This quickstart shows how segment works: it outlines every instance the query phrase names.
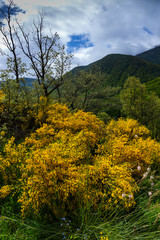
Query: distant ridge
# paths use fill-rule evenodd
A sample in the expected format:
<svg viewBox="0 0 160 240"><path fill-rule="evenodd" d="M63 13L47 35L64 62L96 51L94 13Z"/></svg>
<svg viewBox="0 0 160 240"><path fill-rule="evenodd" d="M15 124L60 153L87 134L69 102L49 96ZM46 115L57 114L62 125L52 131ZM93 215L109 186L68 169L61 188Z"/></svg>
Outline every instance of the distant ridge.
<svg viewBox="0 0 160 240"><path fill-rule="evenodd" d="M146 51L135 56L137 56L137 57L152 63L159 64L160 64L160 46L157 46L152 49Z"/></svg>
<svg viewBox="0 0 160 240"><path fill-rule="evenodd" d="M28 87L33 87L33 83L34 83L36 79L34 78L30 78L26 77L24 78L25 80L25 86ZM23 80L22 82L21 80L20 82L23 87L24 83ZM0 86L1 84L2 80L1 82L0 80Z"/></svg>
<svg viewBox="0 0 160 240"><path fill-rule="evenodd" d="M35 78L31 78L25 77L26 82L26 86L29 87L33 87L33 83L34 83L36 79Z"/></svg>
<svg viewBox="0 0 160 240"><path fill-rule="evenodd" d="M102 72L106 74L106 85L123 87L123 85L126 80L129 76L135 76L139 78L140 78L141 82L144 83L151 81L156 78L160 76L160 65L158 64L151 63L136 56L117 54L110 54L101 59L86 66L82 66L74 68L71 72L75 73L83 69L87 71L98 66Z"/></svg>
<svg viewBox="0 0 160 240"><path fill-rule="evenodd" d="M147 83L147 88L153 91L155 91L160 97L160 46L157 46L157 47L136 55L136 56L120 54L110 54L97 61L94 62L86 66L80 66L75 68L70 71L74 74L75 74L82 70L87 71L91 70L93 68L94 70L98 66L101 71L101 72L106 74L104 85L109 85L115 87L123 87L124 83L129 76L134 76L139 78L142 83ZM28 88L34 86L32 85L35 80L36 79L30 78L25 78L26 80L25 84ZM1 86L1 81L0 84Z"/></svg>

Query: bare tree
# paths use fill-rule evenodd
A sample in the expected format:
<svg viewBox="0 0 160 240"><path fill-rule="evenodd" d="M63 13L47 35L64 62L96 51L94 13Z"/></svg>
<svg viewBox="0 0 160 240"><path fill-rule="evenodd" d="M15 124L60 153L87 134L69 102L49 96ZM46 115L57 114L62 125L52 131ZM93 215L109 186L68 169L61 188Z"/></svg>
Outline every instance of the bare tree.
<svg viewBox="0 0 160 240"><path fill-rule="evenodd" d="M59 39L59 35L56 33L54 34L50 31L49 37L45 32L45 28L44 24L45 18L45 12L39 12L38 22L33 21L32 28L32 32L27 32L23 26L17 21L21 34L21 35L17 34L17 36L21 49L27 58L30 60L31 66L37 78L38 83L42 88L45 96L48 97L53 91L57 90L60 99L60 93L59 88L63 83L64 80L63 75L68 69L72 57L71 54L66 54L65 47L58 44Z"/></svg>
<svg viewBox="0 0 160 240"><path fill-rule="evenodd" d="M19 7L14 4L13 0L8 0L8 5L5 5L4 9L2 6L0 9L0 13L2 17L2 19L0 22L0 31L3 37L3 41L5 46L6 46L9 51L9 53L4 53L7 57L7 70L3 72L6 73L12 73L18 84L19 84L20 79L20 75L23 74L25 68L21 61L21 58L18 57L17 45L17 41L16 34L17 36L17 31L13 23L13 17L17 15L17 13L22 12L23 12Z"/></svg>

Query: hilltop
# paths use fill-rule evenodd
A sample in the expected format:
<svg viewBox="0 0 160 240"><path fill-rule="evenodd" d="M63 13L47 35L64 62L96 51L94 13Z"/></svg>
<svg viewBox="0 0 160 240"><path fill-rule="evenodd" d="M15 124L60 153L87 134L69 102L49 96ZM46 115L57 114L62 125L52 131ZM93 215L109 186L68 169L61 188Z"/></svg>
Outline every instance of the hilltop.
<svg viewBox="0 0 160 240"><path fill-rule="evenodd" d="M136 56L141 59L145 60L152 63L159 64L160 64L160 46L158 46L154 48L146 51L137 55Z"/></svg>
<svg viewBox="0 0 160 240"><path fill-rule="evenodd" d="M74 73L79 71L83 69L87 71L98 66L102 72L106 74L107 78L106 79L106 84L112 86L117 86L122 87L124 83L129 76L135 76L139 78L140 78L141 82L144 83L151 81L156 78L160 76L160 65L156 64L150 63L135 56L118 54L110 54L101 59L86 66L80 67L75 68L73 71Z"/></svg>
<svg viewBox="0 0 160 240"><path fill-rule="evenodd" d="M72 74L77 74L80 70L88 71L97 67L101 70L101 72L106 74L105 82L104 85L108 86L119 87L123 87L123 85L126 80L129 76L134 76L139 78L141 82L142 83L146 83L148 89L154 91L160 96L160 46L158 46L154 48L136 55L136 56L120 54L110 54L106 56L101 59L94 62L86 66L78 66L71 70ZM32 83L36 80L32 78L25 78L26 82L25 86L32 87Z"/></svg>

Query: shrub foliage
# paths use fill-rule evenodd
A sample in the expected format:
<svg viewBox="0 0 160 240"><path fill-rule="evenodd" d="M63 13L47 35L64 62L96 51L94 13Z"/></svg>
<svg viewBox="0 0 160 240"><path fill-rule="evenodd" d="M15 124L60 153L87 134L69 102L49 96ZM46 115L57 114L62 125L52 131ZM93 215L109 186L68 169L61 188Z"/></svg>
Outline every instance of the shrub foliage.
<svg viewBox="0 0 160 240"><path fill-rule="evenodd" d="M32 213L43 216L48 213L53 217L63 216L77 211L78 208L88 203L92 204L93 208L97 208L99 204L103 202L104 209L111 209L117 206L128 208L135 204L134 195L138 190L137 184L141 177L148 167L159 163L160 152L158 143L150 138L148 129L144 126L140 126L136 120L129 119L127 120L120 119L117 121L112 120L107 126L94 115L90 113L86 113L80 110L74 113L70 112L66 105L55 104L48 106L46 114L46 123L44 124L28 137L26 138L24 142L16 145L12 137L5 145L2 153L0 157L0 166L1 182L0 197L4 198L10 194L17 194L18 201L21 206L21 212L24 217Z"/></svg>

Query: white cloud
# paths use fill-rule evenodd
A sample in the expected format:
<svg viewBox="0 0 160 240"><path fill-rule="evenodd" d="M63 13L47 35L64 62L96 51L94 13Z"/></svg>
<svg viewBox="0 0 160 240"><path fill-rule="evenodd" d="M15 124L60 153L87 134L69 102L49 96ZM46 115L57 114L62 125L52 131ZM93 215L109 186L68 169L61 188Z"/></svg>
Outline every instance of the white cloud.
<svg viewBox="0 0 160 240"><path fill-rule="evenodd" d="M47 14L46 21L46 26L54 32L58 32L61 38L62 43L65 44L70 41L70 35L87 34L90 36L90 41L94 46L86 48L86 47L75 50L75 57L73 63L83 65L88 64L101 58L108 54L112 53L133 54L137 54L148 49L160 44L160 30L159 26L160 18L160 1L158 0L106 0L51 0L15 0L15 3L23 9L27 11L25 15L20 14L21 21L30 22L36 16L37 11L43 8ZM154 34L147 33L144 28L148 30Z"/></svg>

